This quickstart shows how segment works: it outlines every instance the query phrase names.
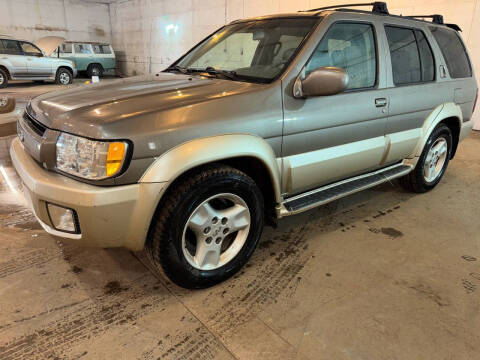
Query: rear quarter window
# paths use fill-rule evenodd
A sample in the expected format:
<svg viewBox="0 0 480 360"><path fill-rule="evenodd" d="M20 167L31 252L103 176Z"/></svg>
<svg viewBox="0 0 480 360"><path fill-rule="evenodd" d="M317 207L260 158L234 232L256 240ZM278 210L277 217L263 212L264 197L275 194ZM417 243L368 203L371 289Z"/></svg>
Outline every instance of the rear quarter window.
<svg viewBox="0 0 480 360"><path fill-rule="evenodd" d="M93 49L95 54L111 54L111 50L109 45L93 45Z"/></svg>
<svg viewBox="0 0 480 360"><path fill-rule="evenodd" d="M431 32L438 44L445 60L451 78L463 78L472 76L472 67L463 43L456 31L440 27L430 27Z"/></svg>

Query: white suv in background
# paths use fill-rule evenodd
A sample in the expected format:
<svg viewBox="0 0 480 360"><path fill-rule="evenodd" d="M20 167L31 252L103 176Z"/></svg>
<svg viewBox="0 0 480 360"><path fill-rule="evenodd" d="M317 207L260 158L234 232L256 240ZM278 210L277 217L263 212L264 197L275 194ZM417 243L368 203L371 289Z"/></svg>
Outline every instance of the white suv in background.
<svg viewBox="0 0 480 360"><path fill-rule="evenodd" d="M66 59L53 58L49 57L58 46L64 39L60 37L46 37L39 40L35 44L27 41L18 40L8 37L0 35L0 88L6 88L9 80L31 80L35 81L54 80L57 84L64 85L71 84L77 72L74 62Z"/></svg>

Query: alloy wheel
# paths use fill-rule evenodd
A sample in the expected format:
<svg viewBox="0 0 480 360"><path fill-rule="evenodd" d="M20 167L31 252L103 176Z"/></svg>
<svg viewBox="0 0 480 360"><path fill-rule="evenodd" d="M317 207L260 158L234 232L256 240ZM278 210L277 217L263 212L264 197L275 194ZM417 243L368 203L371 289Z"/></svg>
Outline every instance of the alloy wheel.
<svg viewBox="0 0 480 360"><path fill-rule="evenodd" d="M201 203L193 212L187 221L183 232L182 245L183 254L190 265L199 270L214 270L223 266L234 259L238 255L246 241L249 233L251 220L249 208L243 199L234 194L228 193L222 193L211 197Z"/></svg>
<svg viewBox="0 0 480 360"><path fill-rule="evenodd" d="M441 174L445 164L447 158L448 152L448 141L443 137L439 137L430 148L425 159L424 168L424 178L427 183L431 183L435 181Z"/></svg>

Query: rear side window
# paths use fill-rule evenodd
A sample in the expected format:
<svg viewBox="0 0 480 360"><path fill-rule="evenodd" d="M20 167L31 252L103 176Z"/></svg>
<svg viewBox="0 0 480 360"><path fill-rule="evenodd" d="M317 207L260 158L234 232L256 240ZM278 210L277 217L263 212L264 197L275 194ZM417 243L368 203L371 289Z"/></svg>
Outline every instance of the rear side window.
<svg viewBox="0 0 480 360"><path fill-rule="evenodd" d="M23 55L23 54L19 46L17 41L11 40L0 40L0 53L10 55Z"/></svg>
<svg viewBox="0 0 480 360"><path fill-rule="evenodd" d="M451 78L463 78L472 76L472 71L471 64L462 41L456 32L449 29L438 27L431 27L430 30L437 42L440 48L447 65L449 72Z"/></svg>
<svg viewBox="0 0 480 360"><path fill-rule="evenodd" d="M78 54L92 54L92 53L91 49L90 44L76 44L74 45L75 53Z"/></svg>
<svg viewBox="0 0 480 360"><path fill-rule="evenodd" d="M419 30L389 26L385 27L389 45L391 58L393 79L394 84L399 85L424 82L433 81L435 77L435 65L432 50L423 32Z"/></svg>
<svg viewBox="0 0 480 360"><path fill-rule="evenodd" d="M108 45L92 45L95 54L111 54L110 46Z"/></svg>
<svg viewBox="0 0 480 360"><path fill-rule="evenodd" d="M349 74L349 80L348 89L357 89L373 87L376 82L376 46L372 24L350 23L342 23L335 23L323 37L306 66L306 75L320 67L332 66L344 69Z"/></svg>
<svg viewBox="0 0 480 360"><path fill-rule="evenodd" d="M422 81L433 81L435 78L435 64L433 54L430 46L423 32L419 30L415 30L415 35L420 55L421 68L422 76Z"/></svg>

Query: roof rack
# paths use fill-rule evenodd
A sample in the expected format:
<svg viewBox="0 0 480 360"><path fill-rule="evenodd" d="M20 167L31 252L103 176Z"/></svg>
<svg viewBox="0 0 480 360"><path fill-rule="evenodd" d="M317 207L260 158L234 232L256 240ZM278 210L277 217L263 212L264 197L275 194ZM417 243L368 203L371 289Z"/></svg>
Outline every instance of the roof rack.
<svg viewBox="0 0 480 360"><path fill-rule="evenodd" d="M361 3L351 4L335 5L306 10L300 11L303 12L317 12L330 9L337 9L341 8L367 6L372 6L372 13L388 15L389 13L387 8L387 4L384 2L373 2L371 3Z"/></svg>
<svg viewBox="0 0 480 360"><path fill-rule="evenodd" d="M444 24L444 20L442 15L436 14L432 14L434 15L419 15L405 16L406 18L419 19L431 18L432 19L432 23L440 24Z"/></svg>

